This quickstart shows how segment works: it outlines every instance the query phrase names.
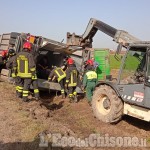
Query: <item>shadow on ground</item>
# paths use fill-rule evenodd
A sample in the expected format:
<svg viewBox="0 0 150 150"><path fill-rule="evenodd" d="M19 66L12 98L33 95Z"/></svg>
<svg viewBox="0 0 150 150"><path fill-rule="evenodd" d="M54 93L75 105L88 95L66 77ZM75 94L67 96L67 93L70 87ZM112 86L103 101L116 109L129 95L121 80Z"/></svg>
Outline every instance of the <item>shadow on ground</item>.
<svg viewBox="0 0 150 150"><path fill-rule="evenodd" d="M43 144L40 145L40 141L41 140L37 139L31 142L22 142L8 143L4 143L0 142L0 150L73 150L73 148L69 147L62 148L58 147L52 147L52 144L51 143L47 143Z"/></svg>
<svg viewBox="0 0 150 150"><path fill-rule="evenodd" d="M57 110L62 108L64 103L64 100L59 97L61 96L59 92L57 96L55 92L48 93L50 92L41 92L40 95L41 99L40 100L40 105L43 106L44 106L49 110L54 111L52 110ZM58 104L56 103L55 102L56 99L60 99L60 102Z"/></svg>
<svg viewBox="0 0 150 150"><path fill-rule="evenodd" d="M142 129L146 131L150 131L150 122L147 122L133 117L125 115L124 117L123 115L123 120L136 127L140 129Z"/></svg>

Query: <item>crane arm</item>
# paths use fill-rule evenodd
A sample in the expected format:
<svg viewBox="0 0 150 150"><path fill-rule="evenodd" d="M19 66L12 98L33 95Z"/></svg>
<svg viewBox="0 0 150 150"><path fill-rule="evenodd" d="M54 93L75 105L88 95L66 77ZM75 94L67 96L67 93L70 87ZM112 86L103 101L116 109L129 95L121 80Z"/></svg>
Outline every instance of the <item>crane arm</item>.
<svg viewBox="0 0 150 150"><path fill-rule="evenodd" d="M67 45L72 46L90 47L92 47L93 38L98 30L99 30L104 33L113 38L113 41L117 42L115 43L123 44L121 45L125 47L128 45L126 44L132 43L138 41L139 41L139 39L133 36L127 32L123 30L119 30L103 22L93 18L91 18L89 22L83 35L76 35L75 33L71 34L68 31L67 36Z"/></svg>

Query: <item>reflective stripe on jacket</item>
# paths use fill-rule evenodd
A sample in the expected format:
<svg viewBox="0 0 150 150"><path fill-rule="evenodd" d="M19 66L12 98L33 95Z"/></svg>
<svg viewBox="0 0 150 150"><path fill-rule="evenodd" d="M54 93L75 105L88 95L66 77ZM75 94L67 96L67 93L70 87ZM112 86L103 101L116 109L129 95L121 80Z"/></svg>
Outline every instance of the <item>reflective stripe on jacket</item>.
<svg viewBox="0 0 150 150"><path fill-rule="evenodd" d="M86 73L87 79L88 80L97 79L97 73L94 71L89 71Z"/></svg>
<svg viewBox="0 0 150 150"><path fill-rule="evenodd" d="M34 76L35 72L35 64L34 60L33 55L28 52L24 51L23 52L19 52L17 56L16 64L13 66L17 68L17 76L21 77L22 78L31 78L33 74Z"/></svg>
<svg viewBox="0 0 150 150"><path fill-rule="evenodd" d="M96 85L97 81L97 73L94 71L89 71L85 73L83 80L83 87L86 87L88 83L93 82L95 82Z"/></svg>
<svg viewBox="0 0 150 150"><path fill-rule="evenodd" d="M56 68L52 70L48 78L49 80L53 78L55 76L56 77L58 82L59 82L66 77L66 73L60 68Z"/></svg>
<svg viewBox="0 0 150 150"><path fill-rule="evenodd" d="M66 78L66 83L68 83L68 87L72 87L77 86L78 76L78 72L75 66L76 65L70 65L66 71L66 75L67 73Z"/></svg>
<svg viewBox="0 0 150 150"><path fill-rule="evenodd" d="M62 80L62 79L66 77L66 73L60 68L56 68L54 72L57 74L57 78L58 82Z"/></svg>

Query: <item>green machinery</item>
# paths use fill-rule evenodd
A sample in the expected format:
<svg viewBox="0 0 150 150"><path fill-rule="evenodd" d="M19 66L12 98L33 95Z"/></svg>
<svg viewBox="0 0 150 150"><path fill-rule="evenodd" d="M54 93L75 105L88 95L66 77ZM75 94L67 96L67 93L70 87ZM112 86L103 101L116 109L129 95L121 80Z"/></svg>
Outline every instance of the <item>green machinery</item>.
<svg viewBox="0 0 150 150"><path fill-rule="evenodd" d="M104 49L100 48L102 49L94 49L94 55L95 61L99 63L99 66L98 66L96 71L98 75L98 80L105 80L107 75L110 75L110 66L109 53L109 49Z"/></svg>

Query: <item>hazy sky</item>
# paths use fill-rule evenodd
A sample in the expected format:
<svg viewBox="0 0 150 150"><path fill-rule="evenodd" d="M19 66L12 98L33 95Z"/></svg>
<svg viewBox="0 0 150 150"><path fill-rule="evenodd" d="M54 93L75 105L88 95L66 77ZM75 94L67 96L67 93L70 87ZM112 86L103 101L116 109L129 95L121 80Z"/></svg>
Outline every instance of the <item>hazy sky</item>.
<svg viewBox="0 0 150 150"><path fill-rule="evenodd" d="M0 0L0 34L8 32L30 32L31 34L40 35L57 41L61 41L62 39L66 39L66 32L74 32L77 34L83 34L88 23L91 18L95 18L104 22L118 29L122 29L127 31L131 34L143 40L150 40L150 0ZM116 45L111 38L105 35L99 31L94 38L93 47L102 48L110 48L115 49Z"/></svg>

